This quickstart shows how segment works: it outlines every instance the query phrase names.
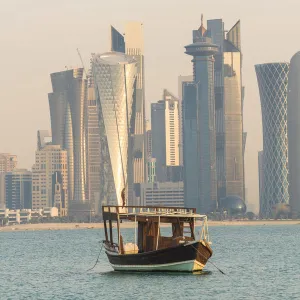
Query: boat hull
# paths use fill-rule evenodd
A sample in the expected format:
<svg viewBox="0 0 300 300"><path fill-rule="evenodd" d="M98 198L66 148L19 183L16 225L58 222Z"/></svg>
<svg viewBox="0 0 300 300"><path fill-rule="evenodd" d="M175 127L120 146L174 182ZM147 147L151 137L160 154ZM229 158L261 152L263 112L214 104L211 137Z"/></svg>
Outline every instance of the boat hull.
<svg viewBox="0 0 300 300"><path fill-rule="evenodd" d="M111 265L115 271L148 272L192 272L201 271L204 267L204 265L200 264L198 261L194 260L190 261L185 261L181 262L164 264L150 265L117 265L111 264Z"/></svg>
<svg viewBox="0 0 300 300"><path fill-rule="evenodd" d="M192 242L190 243L144 253L120 255L106 247L106 253L110 263L114 270L119 271L124 271L151 272L155 271L164 272L192 272L201 271L212 254L211 248L206 244L202 242Z"/></svg>

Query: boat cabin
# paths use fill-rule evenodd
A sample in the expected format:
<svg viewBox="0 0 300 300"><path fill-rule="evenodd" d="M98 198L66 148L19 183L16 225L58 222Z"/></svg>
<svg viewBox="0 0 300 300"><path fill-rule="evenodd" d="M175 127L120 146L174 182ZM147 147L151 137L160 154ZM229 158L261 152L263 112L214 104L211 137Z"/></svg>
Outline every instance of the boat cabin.
<svg viewBox="0 0 300 300"><path fill-rule="evenodd" d="M117 206L103 206L102 209L104 223L105 239L105 243L111 250L120 254L132 254L149 252L166 248L174 247L184 243L195 241L195 225L196 219L202 220L202 229L201 238L208 241L207 216L196 214L196 208L164 207L126 206L125 207ZM121 223L124 224L126 222L133 222L131 229L134 228L134 243L124 243L121 231ZM171 234L164 236L162 232L164 232L163 227L171 227ZM113 236L113 228L116 224L117 236Z"/></svg>

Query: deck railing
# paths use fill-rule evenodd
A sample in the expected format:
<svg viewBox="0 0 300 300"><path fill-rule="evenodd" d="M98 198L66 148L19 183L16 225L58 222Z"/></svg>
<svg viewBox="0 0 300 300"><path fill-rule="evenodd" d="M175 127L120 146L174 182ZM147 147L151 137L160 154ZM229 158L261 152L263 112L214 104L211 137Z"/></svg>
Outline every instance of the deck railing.
<svg viewBox="0 0 300 300"><path fill-rule="evenodd" d="M174 215L178 214L183 215L188 215L197 213L195 208L170 207L165 207L157 206L159 207L149 206L123 206L125 207L119 206L103 206L102 208L103 212L122 214L126 215L129 214L148 214L159 215L161 214Z"/></svg>

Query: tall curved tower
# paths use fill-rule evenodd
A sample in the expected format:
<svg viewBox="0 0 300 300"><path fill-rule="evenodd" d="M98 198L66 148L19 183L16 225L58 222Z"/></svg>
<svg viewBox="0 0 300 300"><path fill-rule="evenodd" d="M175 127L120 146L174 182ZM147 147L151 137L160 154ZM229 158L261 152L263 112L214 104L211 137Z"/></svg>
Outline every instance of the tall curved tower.
<svg viewBox="0 0 300 300"><path fill-rule="evenodd" d="M53 92L48 94L51 121L52 137L52 145L59 145L68 152L68 176L69 180L68 187L69 199L72 201L85 201L87 197L86 166L86 126L87 92L87 81L83 75L83 68L78 68L50 74L51 78Z"/></svg>
<svg viewBox="0 0 300 300"><path fill-rule="evenodd" d="M263 182L264 182L261 201L264 202L260 204L261 209L260 214L267 217L271 215L271 210L282 204L289 204L288 177L288 150L287 127L287 100L289 63L268 63L255 66L260 95L263 127Z"/></svg>
<svg viewBox="0 0 300 300"><path fill-rule="evenodd" d="M114 52L94 55L92 58L92 72L94 79L96 91L96 98L99 116L101 157L101 183L100 198L103 203L108 204L122 204L121 196L121 192L132 178L128 178L128 165L131 160L130 156L131 152L129 136L130 131L134 126L135 89L136 79L136 62L133 58L122 53Z"/></svg>
<svg viewBox="0 0 300 300"><path fill-rule="evenodd" d="M207 212L215 210L217 203L216 154L215 112L214 73L214 59L213 55L218 52L218 46L213 44L209 32L204 28L202 19L202 23L199 29L193 31L193 43L185 47L186 49L186 54L193 56L193 76L194 82L192 86L183 85L184 94L183 98L185 124L184 125L184 150L185 196L185 205L192 207L196 207L198 212ZM190 112L194 110L196 120L192 121ZM192 145L196 145L196 148L191 149ZM189 136L192 140L188 141Z"/></svg>
<svg viewBox="0 0 300 300"><path fill-rule="evenodd" d="M299 214L300 210L300 186L299 182L300 178L300 51L291 58L290 67L288 81L288 129L289 163L289 180L290 202L292 213Z"/></svg>

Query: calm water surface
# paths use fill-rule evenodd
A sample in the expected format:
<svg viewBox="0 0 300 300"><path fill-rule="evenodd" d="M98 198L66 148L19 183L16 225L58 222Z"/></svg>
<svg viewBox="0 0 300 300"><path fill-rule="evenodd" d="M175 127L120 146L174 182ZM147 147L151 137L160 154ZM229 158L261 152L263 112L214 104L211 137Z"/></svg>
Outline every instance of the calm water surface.
<svg viewBox="0 0 300 300"><path fill-rule="evenodd" d="M113 272L103 251L99 262L94 270L85 272L94 265L100 248L98 241L103 239L102 230L39 231L33 232L16 232L0 233L0 299L90 299L157 299L161 300L186 299L300 299L300 225L290 226L211 227L210 232L213 243L214 254L211 260L229 276L224 276L210 264L207 264L205 273L201 275L197 274L133 273L121 273ZM130 230L125 230L124 236L128 235Z"/></svg>

